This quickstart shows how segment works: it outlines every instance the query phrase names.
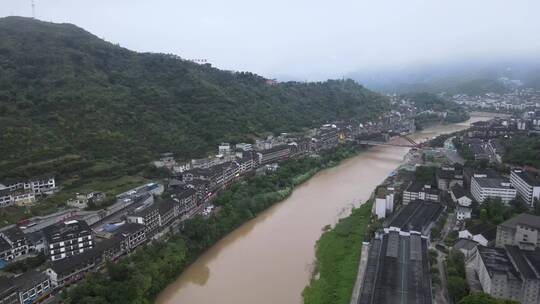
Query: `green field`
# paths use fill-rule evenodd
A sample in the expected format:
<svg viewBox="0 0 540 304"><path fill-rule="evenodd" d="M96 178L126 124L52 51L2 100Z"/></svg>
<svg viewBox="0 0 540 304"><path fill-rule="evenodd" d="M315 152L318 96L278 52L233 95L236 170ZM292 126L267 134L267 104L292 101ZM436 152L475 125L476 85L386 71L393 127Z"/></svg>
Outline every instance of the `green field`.
<svg viewBox="0 0 540 304"><path fill-rule="evenodd" d="M316 244L316 263L312 279L309 286L304 289L303 294L304 304L345 304L349 303L352 292L356 279L361 249L366 230L370 222L372 203L368 202L358 208L353 210L350 216L340 220L333 229L326 230Z"/></svg>

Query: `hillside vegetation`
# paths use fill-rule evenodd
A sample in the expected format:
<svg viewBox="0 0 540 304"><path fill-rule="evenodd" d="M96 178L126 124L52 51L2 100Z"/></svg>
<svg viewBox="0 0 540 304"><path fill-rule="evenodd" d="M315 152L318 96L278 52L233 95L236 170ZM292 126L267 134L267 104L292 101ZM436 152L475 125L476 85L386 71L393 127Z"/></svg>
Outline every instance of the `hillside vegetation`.
<svg viewBox="0 0 540 304"><path fill-rule="evenodd" d="M351 80L334 80L317 83L288 82L271 85L262 77L251 73L222 71L207 65L199 65L168 54L137 53L107 42L71 24L55 24L22 17L7 17L0 20L0 178L52 174L65 180L124 174L131 175L139 172L162 152L172 152L182 158L200 157L213 150L218 142L247 140L264 132L297 131L336 119L367 119L375 117L388 107L388 101Z"/></svg>

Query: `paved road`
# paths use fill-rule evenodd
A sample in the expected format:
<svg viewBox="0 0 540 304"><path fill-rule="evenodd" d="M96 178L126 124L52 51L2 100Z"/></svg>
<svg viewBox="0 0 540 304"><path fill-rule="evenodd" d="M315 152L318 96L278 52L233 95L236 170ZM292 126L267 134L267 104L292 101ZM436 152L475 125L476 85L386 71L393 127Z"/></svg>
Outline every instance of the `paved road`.
<svg viewBox="0 0 540 304"><path fill-rule="evenodd" d="M358 271L356 282L353 291L351 299L350 304L357 304L359 299L360 292L361 292L364 275L366 267L369 254L369 251L370 245L365 243L362 246L361 250L361 254Z"/></svg>
<svg viewBox="0 0 540 304"><path fill-rule="evenodd" d="M433 244L433 248L437 250L438 254L437 261L437 266L439 271L439 275L441 282L441 286L436 290L435 299L436 304L447 304L451 303L449 298L447 286L448 286L446 269L445 266L444 261L446 257L446 254L435 247L436 244ZM449 213L447 216L447 220L444 227L441 233L441 240L444 240L447 236L452 230L455 225L456 219L454 213Z"/></svg>
<svg viewBox="0 0 540 304"><path fill-rule="evenodd" d="M446 270L445 268L444 261L447 255L440 251L438 251L439 254L437 260L437 267L438 267L441 284L440 288L437 288L436 292L435 299L436 304L448 304L452 302L449 299L447 286L448 286Z"/></svg>

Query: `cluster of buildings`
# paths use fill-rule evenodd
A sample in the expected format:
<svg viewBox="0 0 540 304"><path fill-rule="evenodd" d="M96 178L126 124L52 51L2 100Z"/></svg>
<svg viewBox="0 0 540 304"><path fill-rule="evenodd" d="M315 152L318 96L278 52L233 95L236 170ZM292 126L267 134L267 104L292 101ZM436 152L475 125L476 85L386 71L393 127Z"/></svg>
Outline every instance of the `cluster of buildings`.
<svg viewBox="0 0 540 304"><path fill-rule="evenodd" d="M516 89L506 93L488 93L476 96L471 96L464 94L457 94L452 96L451 100L459 104L466 105L472 107L486 110L507 111L522 111L540 108L540 90L529 88L522 88L520 89Z"/></svg>
<svg viewBox="0 0 540 304"><path fill-rule="evenodd" d="M520 200L531 209L540 201L540 178L534 170L514 168L505 174L491 169L480 169L457 164L449 165L452 161L444 157L443 161L437 164L432 182L421 182L414 177L398 182L389 177L390 182L378 188L374 196L373 214L386 227L377 232L374 239L368 244L368 258L361 280L358 303L392 303L403 300L430 304L432 300L429 265L425 254L430 245L431 231L448 206L454 206L455 221L451 222L449 230L459 230L472 215L473 206L484 203L491 199L497 199L508 206L513 200ZM464 253L468 266L473 269L483 291L497 298L505 298L524 303L540 303L540 217L528 214L522 214L497 226L487 223L474 225L458 233L458 240L454 247ZM521 119L496 119L491 121L474 124L465 134L463 141L475 154L475 159L485 159L489 162L502 162L503 147L498 141L514 134L529 130L519 126ZM526 121L525 126L533 125L533 121ZM409 170L418 170L418 165ZM397 278L406 278L406 282Z"/></svg>
<svg viewBox="0 0 540 304"><path fill-rule="evenodd" d="M97 221L91 220L82 215L76 215L31 232L22 229L18 226L11 227L0 232L0 259L7 262L42 254L46 255L47 261L37 269L9 279L0 284L0 303L37 303L54 291L66 287L83 278L88 272L97 271L109 261L114 261L123 255L128 254L142 244L161 238L184 220L195 214L202 202L197 190L187 187L170 187L164 198L153 197L155 193L163 193L163 187L146 185L119 195L118 200L124 206ZM23 277L26 284L18 284ZM9 299L21 299L13 302Z"/></svg>
<svg viewBox="0 0 540 304"><path fill-rule="evenodd" d="M475 160L484 160L499 163L503 163L503 158L506 152L505 141L512 136L518 133L525 134L540 134L540 110L527 114L522 118L513 118L495 119L488 121L481 121L473 123L470 129L468 129L462 140L463 144L468 147Z"/></svg>
<svg viewBox="0 0 540 304"><path fill-rule="evenodd" d="M58 189L54 177L39 177L28 180L8 180L0 182L0 208L11 206L24 206L33 204L39 197L52 194Z"/></svg>
<svg viewBox="0 0 540 304"><path fill-rule="evenodd" d="M540 217L528 214L521 214L497 226L495 241L488 244L480 244L472 240L462 239L453 247L465 253L467 266L473 268L483 292L487 293L497 298L509 299L525 304L535 304L540 303Z"/></svg>
<svg viewBox="0 0 540 304"><path fill-rule="evenodd" d="M67 287L81 279L89 272L99 271L109 261L113 261L131 252L141 245L162 238L178 229L183 221L205 210L211 210L211 201L219 191L241 176L275 169L280 161L312 154L335 147L341 142L354 139L359 133L359 127L346 123L323 125L308 136L288 136L270 137L252 144L242 143L234 145L223 143L218 146L218 154L212 157L192 160L188 163L178 164L171 154L164 154L154 165L170 169L172 176L165 186L157 183L146 184L116 196L116 202L106 208L94 211L84 210L89 204L103 201L107 196L100 192L80 193L68 200L67 205L74 208L45 217L28 220L0 232L0 261L8 263L43 253L48 260L36 269L0 282L0 303L37 303L58 290ZM50 181L6 184L4 191L30 190L36 195L56 190L54 179Z"/></svg>
<svg viewBox="0 0 540 304"><path fill-rule="evenodd" d="M375 193L375 202L373 208L374 215L383 223L384 228L376 232L374 239L369 243L364 243L368 257L361 275L360 280L357 303L366 304L377 304L406 302L411 303L431 303L433 299L428 251L431 229L446 207L441 201L440 190L434 187L413 180L400 190L393 186L380 186ZM395 210L399 195L401 199L401 205L399 209Z"/></svg>

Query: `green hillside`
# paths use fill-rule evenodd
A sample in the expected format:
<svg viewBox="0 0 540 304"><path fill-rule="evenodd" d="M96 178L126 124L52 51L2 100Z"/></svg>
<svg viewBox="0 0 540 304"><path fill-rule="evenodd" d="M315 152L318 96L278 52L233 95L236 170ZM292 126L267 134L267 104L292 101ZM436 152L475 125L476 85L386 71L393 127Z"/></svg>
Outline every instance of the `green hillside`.
<svg viewBox="0 0 540 304"><path fill-rule="evenodd" d="M203 155L214 150L218 142L247 140L263 132L296 131L335 119L364 119L374 117L389 106L387 100L351 80L334 80L318 83L301 83L293 82L269 85L263 77L250 73L239 73L219 70L206 65L198 65L168 54L137 53L107 42L71 24L55 24L22 17L0 18L0 178L50 173L64 178L76 174L89 177L110 174L134 174L162 152L173 152L178 156L186 159Z"/></svg>

